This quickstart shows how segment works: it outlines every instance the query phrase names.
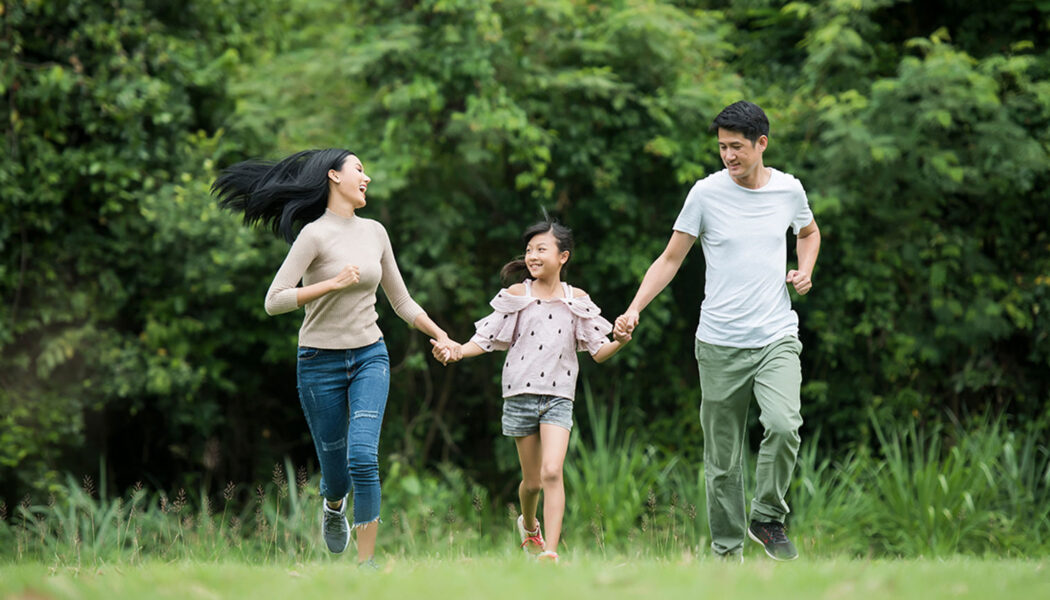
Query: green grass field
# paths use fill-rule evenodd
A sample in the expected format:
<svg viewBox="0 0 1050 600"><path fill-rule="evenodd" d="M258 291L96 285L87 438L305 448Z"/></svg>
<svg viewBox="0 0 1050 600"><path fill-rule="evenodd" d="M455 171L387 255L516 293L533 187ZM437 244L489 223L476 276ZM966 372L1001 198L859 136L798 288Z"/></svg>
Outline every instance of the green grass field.
<svg viewBox="0 0 1050 600"><path fill-rule="evenodd" d="M900 560L802 559L792 563L776 563L758 555L749 555L744 565L724 564L710 559L685 557L678 561L640 561L571 557L558 566L533 564L517 556L450 559L387 559L378 574L357 571L349 557L298 564L257 566L241 563L147 563L136 566L113 565L86 569L29 564L0 566L0 597L6 599L138 598L360 598L435 599L472 598L570 598L574 600L632 598L720 598L893 599L976 598L999 600L1050 597L1050 560L996 559Z"/></svg>

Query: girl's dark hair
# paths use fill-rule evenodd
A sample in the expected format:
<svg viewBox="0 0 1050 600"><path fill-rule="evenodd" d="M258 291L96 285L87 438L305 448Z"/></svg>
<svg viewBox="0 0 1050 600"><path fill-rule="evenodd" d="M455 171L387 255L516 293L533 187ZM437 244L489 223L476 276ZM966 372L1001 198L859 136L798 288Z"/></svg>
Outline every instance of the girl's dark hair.
<svg viewBox="0 0 1050 600"><path fill-rule="evenodd" d="M245 225L263 223L289 243L293 242L297 234L295 228L297 224L311 222L325 213L328 197L328 171L341 169L345 160L354 153L344 149L304 150L277 162L261 160L251 160L238 163L224 169L211 187L212 194L216 196L222 208L243 213Z"/></svg>
<svg viewBox="0 0 1050 600"><path fill-rule="evenodd" d="M554 236L559 252L570 251L570 261L573 248L573 238L571 229L552 220L544 220L536 223L528 227L522 234L522 244L526 246L534 236L549 232ZM522 275L528 271L523 257L519 257L503 266L500 272L501 279L505 285L520 282Z"/></svg>

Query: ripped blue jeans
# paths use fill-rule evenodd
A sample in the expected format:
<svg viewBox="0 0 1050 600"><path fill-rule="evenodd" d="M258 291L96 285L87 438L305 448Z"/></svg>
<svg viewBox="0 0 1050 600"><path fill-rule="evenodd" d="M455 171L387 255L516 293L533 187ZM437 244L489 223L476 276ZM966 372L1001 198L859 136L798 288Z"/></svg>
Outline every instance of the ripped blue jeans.
<svg viewBox="0 0 1050 600"><path fill-rule="evenodd" d="M380 340L370 345L356 349L334 350L303 347L298 348L297 377L300 400L314 443L321 469L320 493L328 500L337 501L353 490L353 524L357 526L376 521L380 513L381 494L378 467L378 449L380 430L389 391L389 359L384 340Z"/></svg>

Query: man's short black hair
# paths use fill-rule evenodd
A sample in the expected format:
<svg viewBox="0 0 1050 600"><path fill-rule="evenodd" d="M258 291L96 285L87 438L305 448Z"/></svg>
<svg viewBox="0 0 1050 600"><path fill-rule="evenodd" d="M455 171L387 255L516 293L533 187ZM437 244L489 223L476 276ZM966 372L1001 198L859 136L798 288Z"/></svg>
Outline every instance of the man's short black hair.
<svg viewBox="0 0 1050 600"><path fill-rule="evenodd" d="M756 104L746 101L738 101L724 108L714 120L709 128L710 132L717 132L719 128L739 133L754 144L762 135L769 136L769 121L763 110Z"/></svg>

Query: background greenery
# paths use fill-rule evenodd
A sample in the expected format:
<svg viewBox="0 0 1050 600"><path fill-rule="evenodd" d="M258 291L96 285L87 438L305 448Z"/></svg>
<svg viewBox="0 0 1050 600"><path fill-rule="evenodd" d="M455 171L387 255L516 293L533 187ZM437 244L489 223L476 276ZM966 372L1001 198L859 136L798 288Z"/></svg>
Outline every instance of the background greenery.
<svg viewBox="0 0 1050 600"><path fill-rule="evenodd" d="M219 168L250 156L276 157L307 147L341 146L358 153L373 180L365 214L386 224L413 297L458 340L467 338L498 287L497 268L520 251L518 233L546 210L574 229L578 247L565 277L590 292L609 317L624 310L649 263L662 249L689 185L721 167L707 124L724 105L744 97L765 106L773 125L767 164L796 174L805 185L824 240L812 294L794 300L802 322L805 436L814 469L827 457L861 457L888 478L879 488L847 488L906 503L916 492L891 470L919 452L935 472L930 494L956 487L943 469L960 468L956 511L1000 511L980 522L1022 518L977 493L1002 473L964 461L964 433L994 418L999 434L1022 436L1032 457L1017 473L1033 510L1046 495L1050 407L1050 180L1050 2L962 0L681 1L471 0L396 1L212 0L109 2L0 2L0 91L4 113L0 179L0 491L12 528L21 511L73 493L85 473L116 498L140 482L157 493L184 488L215 503L230 481L242 506L251 507L252 487L287 461L314 473L314 459L295 395L293 352L300 316L266 317L261 301L287 246L219 211L207 191ZM599 407L615 407L616 428L643 453L574 451L566 476L583 511L610 489L645 495L643 488L592 485L573 465L636 461L666 483L657 493L703 507L696 477L702 444L691 337L703 288L703 255L696 249L669 289L646 310L636 341L609 364L582 367L579 438L589 436ZM445 369L428 358L429 343L379 303L395 372L382 445L387 487L444 472L463 478L458 489L484 489L489 508L513 499L516 459L498 428L498 357L483 357ZM632 507L619 527L640 527L646 508L621 495ZM899 457L885 441L901 434L913 441ZM905 532L929 516L926 506L898 526Z"/></svg>

